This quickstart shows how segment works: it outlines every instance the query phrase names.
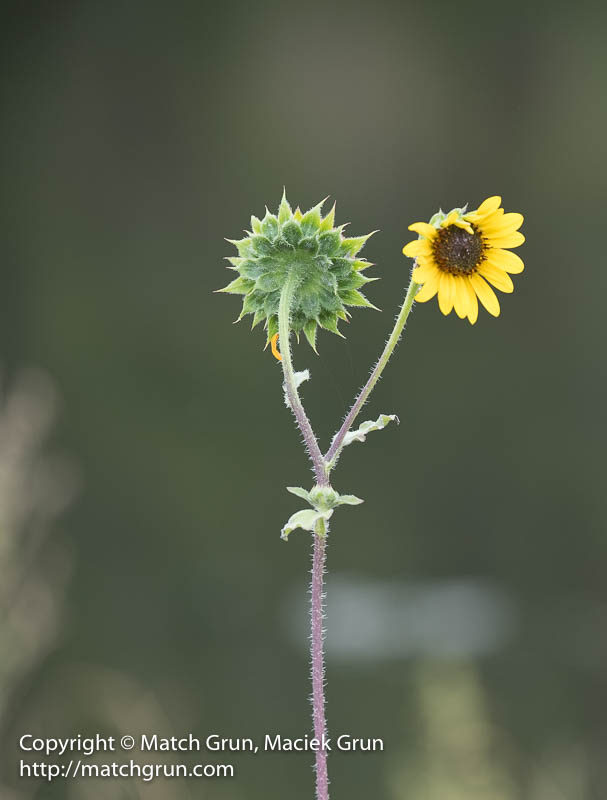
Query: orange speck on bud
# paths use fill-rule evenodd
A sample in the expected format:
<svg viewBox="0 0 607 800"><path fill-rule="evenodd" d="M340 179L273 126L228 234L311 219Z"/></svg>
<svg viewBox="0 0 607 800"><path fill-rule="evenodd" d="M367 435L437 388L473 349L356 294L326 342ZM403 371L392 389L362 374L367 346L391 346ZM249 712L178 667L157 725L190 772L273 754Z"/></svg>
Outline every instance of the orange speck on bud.
<svg viewBox="0 0 607 800"><path fill-rule="evenodd" d="M278 361L282 361L282 356L277 347L278 338L280 337L278 333L272 337L270 342L271 346L271 351L274 356Z"/></svg>

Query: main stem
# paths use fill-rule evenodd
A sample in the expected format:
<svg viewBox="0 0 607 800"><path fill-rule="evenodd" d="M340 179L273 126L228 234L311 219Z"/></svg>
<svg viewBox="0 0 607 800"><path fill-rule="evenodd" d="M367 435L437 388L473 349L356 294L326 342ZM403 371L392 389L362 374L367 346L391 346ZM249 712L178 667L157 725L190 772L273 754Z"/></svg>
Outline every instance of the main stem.
<svg viewBox="0 0 607 800"><path fill-rule="evenodd" d="M381 355L370 375L368 380L356 398L341 427L335 436L329 449L324 457L329 471L334 467L340 455L345 437L372 391L386 366L399 340L412 307L414 299L420 285L411 280L402 306L396 320L395 325L388 339Z"/></svg>
<svg viewBox="0 0 607 800"><path fill-rule="evenodd" d="M329 800L327 754L324 748L324 739L327 729L326 722L324 688L324 634L323 629L324 607L324 580L326 549L326 530L324 522L320 520L313 535L313 560L310 592L311 598L311 627L310 648L311 664L313 721L314 737L320 740L320 747L316 752L316 800ZM305 443L306 449L311 460L317 483L323 486L329 486L329 474L317 440L298 393L292 361L290 342L290 310L297 283L296 277L291 273L282 291L279 306L279 336L286 395Z"/></svg>
<svg viewBox="0 0 607 800"><path fill-rule="evenodd" d="M393 330L377 363L372 371L368 380L354 402L326 455L322 453L298 393L293 366L290 344L290 311L297 284L297 277L291 272L282 290L279 305L279 337L286 395L301 433L312 464L317 483L322 486L329 486L329 476L339 457L345 437L385 368L400 338L419 286L411 281ZM324 745L327 732L324 689L324 575L325 571L327 532L324 522L320 519L313 534L313 552L310 593L311 597L311 665L313 720L314 735L319 741L319 747L316 753L316 800L329 800L327 753Z"/></svg>
<svg viewBox="0 0 607 800"><path fill-rule="evenodd" d="M316 783L316 800L329 800L327 757L324 739L327 733L325 710L324 681L324 633L323 629L324 609L324 578L326 554L326 536L324 530L315 532L313 536L313 556L311 586L311 665L313 720L314 736L320 743L315 755Z"/></svg>

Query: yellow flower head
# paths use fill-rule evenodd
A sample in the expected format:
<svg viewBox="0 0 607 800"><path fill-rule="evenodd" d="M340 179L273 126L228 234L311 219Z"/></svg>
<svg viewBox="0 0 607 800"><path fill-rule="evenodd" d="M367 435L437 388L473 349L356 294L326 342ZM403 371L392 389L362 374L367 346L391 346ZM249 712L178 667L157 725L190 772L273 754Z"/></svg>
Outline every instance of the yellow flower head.
<svg viewBox="0 0 607 800"><path fill-rule="evenodd" d="M478 298L490 314L497 317L500 312L499 302L490 284L507 294L513 291L513 283L508 273L521 273L524 267L520 257L506 249L516 247L524 242L524 236L518 231L524 219L520 213L504 213L499 196L493 196L484 201L475 211L466 213L466 209L455 209L447 214L439 212L428 223L420 222L410 225L409 229L419 234L419 238L403 247L403 254L418 261L411 278L417 283L423 284L415 298L416 302L426 302L437 294L440 309L446 316L453 308L461 319L467 317L472 325L476 322L478 314Z"/></svg>

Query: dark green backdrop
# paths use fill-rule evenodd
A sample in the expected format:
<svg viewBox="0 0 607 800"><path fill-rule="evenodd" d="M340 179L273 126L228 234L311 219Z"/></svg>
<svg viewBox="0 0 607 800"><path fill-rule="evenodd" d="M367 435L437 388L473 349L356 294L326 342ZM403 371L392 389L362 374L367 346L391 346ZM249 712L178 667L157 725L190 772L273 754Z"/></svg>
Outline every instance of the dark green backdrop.
<svg viewBox="0 0 607 800"><path fill-rule="evenodd" d="M606 192L605 13L590 4L393 3L85 2L5 3L2 37L2 271L0 353L8 383L27 364L50 374L62 399L51 447L68 452L81 473L81 490L38 556L43 573L56 545L71 553L59 632L14 688L2 728L4 781L22 798L201 797L222 800L310 799L313 791L309 756L238 757L234 781L172 784L25 784L16 779L16 739L25 729L64 735L80 731L303 734L309 730L305 608L309 540L301 531L283 544L278 530L298 503L283 486L311 483L305 458L281 393L280 369L246 322L235 326L238 300L211 293L230 278L222 260L252 214L277 205L284 184L292 200L306 207L331 194L354 234L381 229L364 250L381 279L367 293L384 312L356 312L344 341L322 334L319 359L303 344L295 352L297 366L313 371L303 395L318 433L326 443L383 344L407 280L409 263L400 253L410 222L500 193L507 209L525 213L524 270L497 321L482 311L476 327L439 313L436 302L417 307L395 358L371 400L366 417L396 411L402 423L346 450L335 479L336 488L365 497L366 505L336 515L328 563L335 580L335 616L329 599L328 635L361 614L358 650L342 635L327 663L330 729L386 738L384 754L334 757L330 767L334 797L400 800L596 800L607 793L607 539L604 498L605 308L604 200ZM443 593L458 586L470 601L453 609ZM450 639L449 608L464 632Z"/></svg>

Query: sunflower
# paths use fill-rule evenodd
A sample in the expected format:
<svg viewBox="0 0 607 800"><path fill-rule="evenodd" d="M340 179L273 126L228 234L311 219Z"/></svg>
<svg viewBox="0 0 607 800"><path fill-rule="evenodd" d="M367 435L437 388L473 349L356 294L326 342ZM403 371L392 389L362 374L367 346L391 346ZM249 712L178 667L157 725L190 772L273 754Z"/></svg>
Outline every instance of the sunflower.
<svg viewBox="0 0 607 800"><path fill-rule="evenodd" d="M419 238L403 247L403 254L416 259L417 264L412 273L412 280L423 285L415 297L416 302L426 302L437 294L440 309L445 316L454 310L461 319L467 317L472 325L478 318L478 298L489 313L496 317L500 314L500 306L495 293L489 284L506 293L513 292L513 283L508 273L514 274L522 272L524 265L520 257L506 249L516 247L524 242L524 236L518 231L524 219L520 213L504 213L499 195L487 199L474 211L466 213L466 207L455 209L448 213L438 212L428 223L418 222L410 225L409 229L419 234Z"/></svg>
<svg viewBox="0 0 607 800"><path fill-rule="evenodd" d="M265 218L251 217L251 229L242 240L229 240L238 249L238 256L228 258L232 268L239 276L220 291L245 296L239 319L248 314L253 315L253 327L265 320L267 344L272 343L272 351L277 359L280 354L276 346L279 323L278 315L281 293L289 276L294 275L298 279L290 310L290 328L298 338L302 330L315 352L318 326L341 336L338 326L339 320L348 320L350 315L346 307L362 307L375 308L359 290L366 284L376 279L365 276L364 271L373 265L359 254L371 234L355 237L344 237L345 224L335 227L335 208L323 218L320 213L325 200L303 214L298 207L293 211L284 192L276 216L266 209Z"/></svg>

